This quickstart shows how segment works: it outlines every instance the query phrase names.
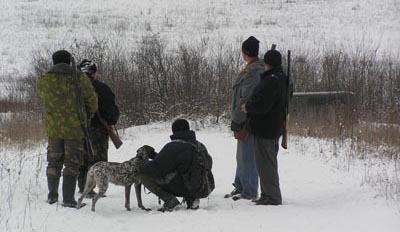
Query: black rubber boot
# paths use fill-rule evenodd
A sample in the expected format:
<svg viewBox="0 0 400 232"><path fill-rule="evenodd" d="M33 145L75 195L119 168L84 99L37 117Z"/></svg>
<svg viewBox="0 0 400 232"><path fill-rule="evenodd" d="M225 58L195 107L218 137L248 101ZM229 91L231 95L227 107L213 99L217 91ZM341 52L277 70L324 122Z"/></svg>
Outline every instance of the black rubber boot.
<svg viewBox="0 0 400 232"><path fill-rule="evenodd" d="M80 172L78 176L78 183L79 193L83 193L85 186L86 182L86 178L88 170L86 166L81 166L79 170L80 170Z"/></svg>
<svg viewBox="0 0 400 232"><path fill-rule="evenodd" d="M47 177L48 185L48 190L49 190L47 202L50 204L54 204L54 203L58 202L58 192L59 182L59 178L49 177Z"/></svg>
<svg viewBox="0 0 400 232"><path fill-rule="evenodd" d="M64 175L63 178L63 187L62 185L63 193L63 206L66 207L76 208L77 204L76 199L75 201L75 196L76 182L77 178L74 176L68 175Z"/></svg>

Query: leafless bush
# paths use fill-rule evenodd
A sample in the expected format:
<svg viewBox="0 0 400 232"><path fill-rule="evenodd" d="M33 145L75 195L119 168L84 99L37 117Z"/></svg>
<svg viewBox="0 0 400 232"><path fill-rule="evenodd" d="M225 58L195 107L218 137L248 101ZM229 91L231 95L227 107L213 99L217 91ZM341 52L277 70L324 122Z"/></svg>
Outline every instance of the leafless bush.
<svg viewBox="0 0 400 232"><path fill-rule="evenodd" d="M124 47L123 43L110 37L95 38L91 41L76 41L65 48L73 53L78 62L84 58L94 59L98 66L102 78L115 92L123 115L120 126L124 127L159 120L168 120L179 115L197 118L212 114L217 122L223 117L229 119L231 91L231 87L241 64L240 50L224 45L216 45L211 49L210 44L201 42L197 44L178 44L173 48L158 36L144 36L141 41L129 48ZM301 106L301 111L291 112L291 133L308 136L312 136L369 141L375 144L387 144L400 146L399 136L400 92L400 69L397 56L377 57L377 50L357 51L352 53L338 50L322 53L305 52L293 55L291 72L295 85L296 91L351 91L355 95L350 104L333 103L316 106ZM40 104L35 93L35 82L51 65L51 55L54 51L44 48L33 53L34 68L29 76L17 84L16 90L25 89L24 95L13 94L14 98L23 99L29 110L40 111ZM18 106L17 100L0 100L2 106L15 110Z"/></svg>
<svg viewBox="0 0 400 232"><path fill-rule="evenodd" d="M378 59L376 50L351 53L340 51L329 52L320 57L301 55L294 58L292 74L296 84L296 91L348 91L354 93L354 98L346 105L338 103L321 105L317 107L303 106L311 109L292 115L295 131L303 135L311 135L326 136L339 139L351 138L358 141L362 140L376 144L386 144L400 146L399 131L400 120L398 116L400 112L400 64L395 62L398 58L391 56Z"/></svg>

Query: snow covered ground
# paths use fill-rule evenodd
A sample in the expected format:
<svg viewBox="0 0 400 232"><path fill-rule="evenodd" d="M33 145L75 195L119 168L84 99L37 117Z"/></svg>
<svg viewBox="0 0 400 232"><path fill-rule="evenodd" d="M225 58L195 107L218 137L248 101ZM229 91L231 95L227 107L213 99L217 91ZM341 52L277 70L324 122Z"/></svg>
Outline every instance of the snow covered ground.
<svg viewBox="0 0 400 232"><path fill-rule="evenodd" d="M235 169L235 142L225 125L212 125L205 126L191 122L191 127L196 130L198 139L206 145L214 160L213 170L216 181L216 188L209 198L201 200L200 209L195 211L187 210L183 207L171 213L162 213L155 210L159 207L157 198L151 194L143 194L144 205L154 210L148 213L137 208L133 192L131 197L132 211L128 212L124 208L124 188L111 185L107 193L107 197L99 200L96 206L96 212L91 212L89 206L79 210L63 208L60 204L50 206L46 202L47 190L45 174L46 161L45 146L41 145L30 153L8 148L0 148L0 231L5 232L29 231L54 232L95 231L99 232L120 231L276 231L296 231L313 232L330 231L335 232L356 231L371 232L375 231L398 232L400 227L400 206L390 201L367 185L362 184L365 173L364 166L356 160L345 158L343 149L336 158L332 155L334 151L328 143L321 140L292 137L287 151L280 149L279 164L283 202L283 206L256 206L245 200L235 202L222 196L232 190L231 184ZM170 129L169 123L158 123L130 128L121 133L125 144L118 150L110 149L110 160L119 162L131 159L138 147L145 144L152 145L158 151L169 141ZM89 205L91 200L85 200Z"/></svg>

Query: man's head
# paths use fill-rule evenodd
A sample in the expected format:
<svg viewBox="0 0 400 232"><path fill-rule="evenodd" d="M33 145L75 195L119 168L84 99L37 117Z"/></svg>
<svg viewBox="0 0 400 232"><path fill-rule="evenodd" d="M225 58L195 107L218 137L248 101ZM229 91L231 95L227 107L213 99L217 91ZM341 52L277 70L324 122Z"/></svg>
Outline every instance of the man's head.
<svg viewBox="0 0 400 232"><path fill-rule="evenodd" d="M242 50L243 54L244 54L250 57L258 57L259 49L259 42L255 37L251 36L249 38L245 40L242 44Z"/></svg>
<svg viewBox="0 0 400 232"><path fill-rule="evenodd" d="M282 65L282 56L280 52L276 50L269 50L265 53L264 57L265 69L267 70L273 68L278 67Z"/></svg>
<svg viewBox="0 0 400 232"><path fill-rule="evenodd" d="M172 127L172 132L175 133L181 131L186 131L190 130L189 124L187 120L183 119L177 119L173 122Z"/></svg>
<svg viewBox="0 0 400 232"><path fill-rule="evenodd" d="M63 63L70 64L71 62L71 55L68 51L64 50L59 50L54 53L53 52L52 58L54 66L55 65L59 63Z"/></svg>
<svg viewBox="0 0 400 232"><path fill-rule="evenodd" d="M91 78L95 77L92 75L95 74L97 71L97 66L94 62L90 60L84 59L79 65L78 67L81 71L85 73Z"/></svg>

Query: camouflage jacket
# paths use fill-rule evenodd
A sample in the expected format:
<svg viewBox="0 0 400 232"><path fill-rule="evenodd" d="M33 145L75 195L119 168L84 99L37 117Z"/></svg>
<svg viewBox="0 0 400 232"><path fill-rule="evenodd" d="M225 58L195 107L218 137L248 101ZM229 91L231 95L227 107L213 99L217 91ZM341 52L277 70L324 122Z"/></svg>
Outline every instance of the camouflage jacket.
<svg viewBox="0 0 400 232"><path fill-rule="evenodd" d="M37 83L37 92L44 104L45 109L47 133L49 137L67 139L80 139L84 137L83 131L80 123L76 95L76 84L73 77L73 68L69 65L64 63L60 63L53 66L53 68L40 78ZM86 119L90 119L96 111L98 106L98 100L94 89L89 79L82 73L78 73L79 79L79 83L81 87L81 93L83 112L86 112Z"/></svg>

